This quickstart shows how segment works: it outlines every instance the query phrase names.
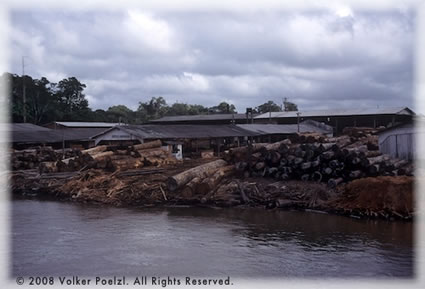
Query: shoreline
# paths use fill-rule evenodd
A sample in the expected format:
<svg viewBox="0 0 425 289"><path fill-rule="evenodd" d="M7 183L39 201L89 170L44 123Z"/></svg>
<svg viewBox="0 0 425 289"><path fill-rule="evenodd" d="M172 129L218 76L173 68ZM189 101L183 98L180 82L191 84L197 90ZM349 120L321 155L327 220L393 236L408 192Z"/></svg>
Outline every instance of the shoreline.
<svg viewBox="0 0 425 289"><path fill-rule="evenodd" d="M392 214L389 210L384 210L382 214L373 215L368 213L368 208L345 208L339 204L345 201L351 201L348 197L344 195L345 186L341 187L337 190L325 190L333 192L323 197L327 200L315 205L309 206L309 196L304 200L295 200L288 197L284 198L280 197L270 198L269 200L261 202L250 201L249 203L237 202L236 199L224 203L219 200L202 202L202 198L198 196L192 196L189 198L184 198L180 192L170 195L170 200L151 199L150 202L143 202L137 201L125 203L123 202L118 204L113 202L107 197L90 199L66 192L51 187L52 182L49 182L49 186L37 189L20 190L12 189L11 194L11 201L18 199L56 201L91 205L105 207L130 208L157 208L178 207L199 208L222 209L228 208L247 209L253 209L294 211L342 216L356 219L367 220L376 220L414 222L414 212L408 212L405 214ZM294 187L298 187L305 195L319 194L325 188L320 188L320 184L314 183L295 181L286 181L286 185L290 190ZM244 184L251 184L255 181L260 180L251 178L245 180L241 179L231 178L230 184L235 181ZM277 182L262 179L266 188L269 184L276 185ZM293 190L291 193L297 195Z"/></svg>

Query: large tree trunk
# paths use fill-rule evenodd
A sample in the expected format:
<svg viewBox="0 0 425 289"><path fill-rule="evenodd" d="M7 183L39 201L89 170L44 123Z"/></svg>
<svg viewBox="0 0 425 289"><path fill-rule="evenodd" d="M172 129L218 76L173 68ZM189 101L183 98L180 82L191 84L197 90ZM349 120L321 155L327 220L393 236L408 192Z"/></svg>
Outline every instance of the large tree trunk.
<svg viewBox="0 0 425 289"><path fill-rule="evenodd" d="M235 166L233 165L229 165L231 166L226 166L219 169L210 177L208 177L204 178L200 184L196 187L196 191L201 194L205 195L215 189L216 187L224 177L226 177L230 175L234 172Z"/></svg>
<svg viewBox="0 0 425 289"><path fill-rule="evenodd" d="M107 147L106 145L101 145L103 146L98 146L85 150L82 151L83 154L88 154L92 155L101 153L105 151L106 151Z"/></svg>
<svg viewBox="0 0 425 289"><path fill-rule="evenodd" d="M168 156L170 155L169 151L161 149L162 148L151 148L149 149L137 150L141 157L149 157Z"/></svg>
<svg viewBox="0 0 425 289"><path fill-rule="evenodd" d="M157 148L161 147L162 143L160 140L154 140L156 141L147 142L142 144L138 144L133 146L134 150L140 150L153 148Z"/></svg>
<svg viewBox="0 0 425 289"><path fill-rule="evenodd" d="M101 159L107 156L111 156L115 153L111 151L107 151L105 152L94 154L91 155L93 159L97 160L100 159Z"/></svg>
<svg viewBox="0 0 425 289"><path fill-rule="evenodd" d="M183 186L196 177L202 177L205 173L209 171L209 170L216 169L223 167L227 165L227 162L221 159L211 162L192 168L174 176L168 178L168 188L170 191L174 191Z"/></svg>

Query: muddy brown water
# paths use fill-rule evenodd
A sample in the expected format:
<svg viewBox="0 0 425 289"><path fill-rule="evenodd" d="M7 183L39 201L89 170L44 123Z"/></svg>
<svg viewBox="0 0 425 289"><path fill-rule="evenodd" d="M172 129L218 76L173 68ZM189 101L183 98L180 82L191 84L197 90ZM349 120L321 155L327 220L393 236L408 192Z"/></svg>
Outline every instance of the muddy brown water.
<svg viewBox="0 0 425 289"><path fill-rule="evenodd" d="M222 209L183 207L161 208L119 208L50 201L16 199L11 202L11 276L107 276L118 275L137 276L141 275L156 276L221 276L244 277L297 277L301 278L322 277L414 277L413 224L404 222L370 221L317 213L275 210L230 208Z"/></svg>

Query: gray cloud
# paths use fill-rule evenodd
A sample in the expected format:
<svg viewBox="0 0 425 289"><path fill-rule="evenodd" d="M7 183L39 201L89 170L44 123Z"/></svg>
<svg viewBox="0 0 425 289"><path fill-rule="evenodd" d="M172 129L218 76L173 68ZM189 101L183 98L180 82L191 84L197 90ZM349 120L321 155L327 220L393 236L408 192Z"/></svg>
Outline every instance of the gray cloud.
<svg viewBox="0 0 425 289"><path fill-rule="evenodd" d="M241 113L248 106L256 106L270 99L279 104L285 96L304 109L362 106L413 106L413 65L414 13L400 11L374 12L360 11L335 13L331 11L234 13L225 12L172 12L152 13L148 11L132 10L116 12L102 12L14 11L11 16L11 72L21 74L21 55L29 56L27 72L34 77L46 76L50 81L57 81L65 77L75 76L87 85L86 94L93 109L106 108L112 105L123 104L135 109L140 101L148 101L151 97L162 95L170 105L176 101L212 106L222 101L232 102Z"/></svg>

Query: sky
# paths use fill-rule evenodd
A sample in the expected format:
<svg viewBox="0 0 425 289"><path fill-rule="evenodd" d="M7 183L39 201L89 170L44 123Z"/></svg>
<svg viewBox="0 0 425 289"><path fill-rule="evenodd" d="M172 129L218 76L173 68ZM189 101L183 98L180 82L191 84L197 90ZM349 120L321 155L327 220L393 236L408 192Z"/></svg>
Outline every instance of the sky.
<svg viewBox="0 0 425 289"><path fill-rule="evenodd" d="M86 85L85 93L91 109L106 109L111 106L122 104L136 110L139 103L162 95L169 105L175 102L213 106L223 101L233 104L241 114L248 107L255 107L270 100L280 105L285 98L298 105L300 110L363 107L390 107L407 106L413 108L415 27L415 12L406 9L378 11L354 10L346 6L334 9L300 10L268 10L243 12L211 10L195 11L153 11L138 9L106 11L27 10L14 10L10 15L10 73L22 74L22 56L25 56L25 73L36 78L45 77L54 83L73 75Z"/></svg>

